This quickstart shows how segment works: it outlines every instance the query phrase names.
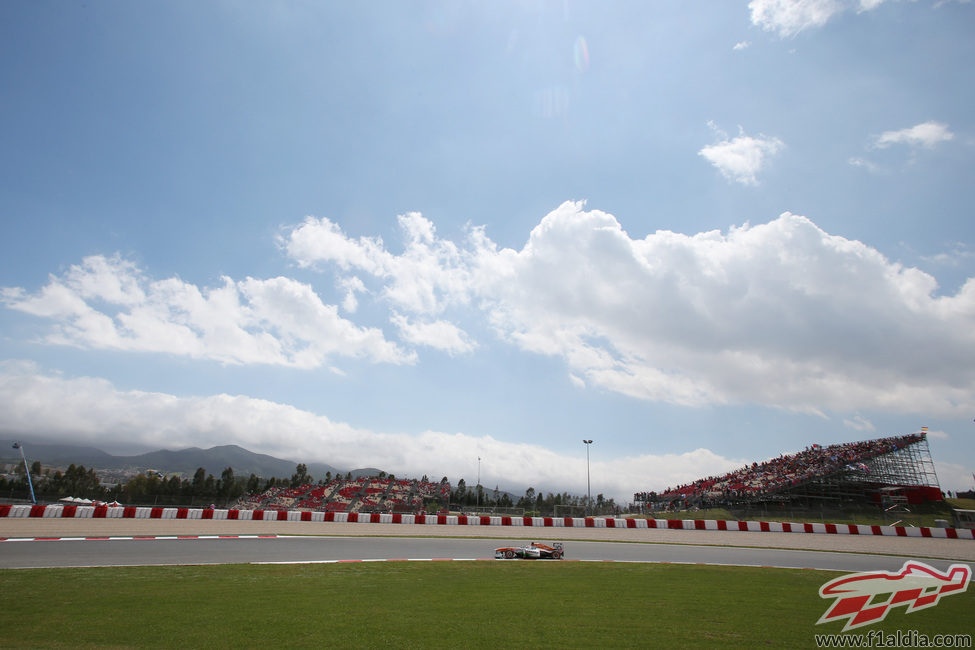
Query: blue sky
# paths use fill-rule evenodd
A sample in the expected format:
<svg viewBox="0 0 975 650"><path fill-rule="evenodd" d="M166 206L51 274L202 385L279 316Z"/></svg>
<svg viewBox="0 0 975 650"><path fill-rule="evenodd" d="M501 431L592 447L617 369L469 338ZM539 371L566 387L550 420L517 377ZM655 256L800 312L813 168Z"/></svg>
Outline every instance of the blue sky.
<svg viewBox="0 0 975 650"><path fill-rule="evenodd" d="M278 456L345 467L376 466L399 475L462 478L505 489L585 492L586 439L590 439L592 490L621 500L808 446L912 432L926 426L943 488L970 489L975 465L975 229L973 224L975 3L948 1L757 0L707 3L454 2L390 3L7 2L0 5L0 293L0 431L29 440L67 440L117 453L231 443Z"/></svg>

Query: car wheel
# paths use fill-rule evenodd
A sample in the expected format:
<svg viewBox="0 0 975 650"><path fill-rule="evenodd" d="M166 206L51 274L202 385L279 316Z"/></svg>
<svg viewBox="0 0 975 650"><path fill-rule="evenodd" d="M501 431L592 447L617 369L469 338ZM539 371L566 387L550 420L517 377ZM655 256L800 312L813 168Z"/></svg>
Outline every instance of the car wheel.
<svg viewBox="0 0 975 650"><path fill-rule="evenodd" d="M510 559L514 558L514 552L511 550L508 550L504 551L504 556L506 559Z"/></svg>
<svg viewBox="0 0 975 650"><path fill-rule="evenodd" d="M552 552L552 558L556 560L560 560L562 555L560 551L556 550Z"/></svg>

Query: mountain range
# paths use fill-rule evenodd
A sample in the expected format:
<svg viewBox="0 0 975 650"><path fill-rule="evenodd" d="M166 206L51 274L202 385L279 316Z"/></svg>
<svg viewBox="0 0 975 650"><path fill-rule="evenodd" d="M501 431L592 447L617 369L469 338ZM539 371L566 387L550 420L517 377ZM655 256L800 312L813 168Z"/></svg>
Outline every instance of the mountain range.
<svg viewBox="0 0 975 650"><path fill-rule="evenodd" d="M73 464L96 470L155 470L167 475L177 473L190 477L201 467L209 474L219 477L225 468L232 467L235 475L245 477L254 474L262 478L289 478L296 472L297 462L252 452L237 445L225 445L204 449L193 447L180 450L159 450L132 456L114 456L94 447L60 444L28 443L23 444L28 462L38 461L44 466L63 467ZM344 475L350 471L353 477L378 475L381 470L373 468L362 468L343 471L324 463L306 463L308 474L316 480L324 478L327 473ZM21 462L20 454L13 446L14 440L0 440L0 462Z"/></svg>

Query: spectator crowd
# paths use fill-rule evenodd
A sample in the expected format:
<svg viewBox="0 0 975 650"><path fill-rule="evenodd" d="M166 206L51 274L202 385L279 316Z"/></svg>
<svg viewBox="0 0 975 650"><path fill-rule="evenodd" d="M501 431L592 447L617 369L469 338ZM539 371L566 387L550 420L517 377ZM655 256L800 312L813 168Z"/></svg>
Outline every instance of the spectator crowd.
<svg viewBox="0 0 975 650"><path fill-rule="evenodd" d="M652 504L653 509L671 509L706 503L726 502L766 494L828 476L842 470L869 472L868 462L876 457L898 450L923 439L925 433L913 433L907 435L831 445L824 447L814 444L795 454L783 455L760 463L756 462L723 475L701 478L691 483L669 488L662 492L642 492L634 494L634 502Z"/></svg>
<svg viewBox="0 0 975 650"><path fill-rule="evenodd" d="M304 484L297 487L273 487L263 493L243 496L231 507L238 509L261 510L293 510L339 512L389 512L414 513L423 510L426 501L439 500L447 504L452 489L449 483L374 477L361 477L356 479L333 479L326 484Z"/></svg>

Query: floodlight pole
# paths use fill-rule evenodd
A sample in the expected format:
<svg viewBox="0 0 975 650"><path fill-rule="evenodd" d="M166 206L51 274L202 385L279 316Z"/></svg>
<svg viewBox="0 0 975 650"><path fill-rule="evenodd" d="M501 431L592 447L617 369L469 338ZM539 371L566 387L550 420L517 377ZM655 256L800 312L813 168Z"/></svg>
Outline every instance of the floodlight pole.
<svg viewBox="0 0 975 650"><path fill-rule="evenodd" d="M590 467L589 448L593 441L592 439L586 440L584 439L583 441L586 446L587 460L587 497L586 514L589 514L589 510L591 506L591 496L590 473Z"/></svg>
<svg viewBox="0 0 975 650"><path fill-rule="evenodd" d="M32 504L36 505L36 500L31 480L30 471L23 447L19 442L15 442L12 446L15 449L19 449L22 457L30 493Z"/></svg>
<svg viewBox="0 0 975 650"><path fill-rule="evenodd" d="M478 458L477 485L476 488L476 508L479 515L480 512L479 508L480 486L480 470L481 458L479 455Z"/></svg>

